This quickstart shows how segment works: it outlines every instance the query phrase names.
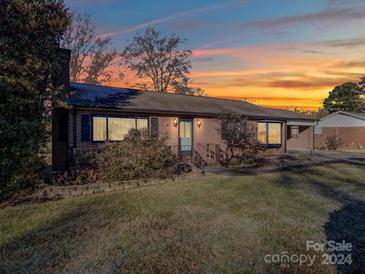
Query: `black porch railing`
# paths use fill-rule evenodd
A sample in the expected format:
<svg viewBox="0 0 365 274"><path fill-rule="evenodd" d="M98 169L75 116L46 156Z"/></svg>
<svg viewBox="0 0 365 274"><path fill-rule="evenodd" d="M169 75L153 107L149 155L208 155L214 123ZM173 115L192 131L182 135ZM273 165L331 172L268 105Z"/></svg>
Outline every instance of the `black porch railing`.
<svg viewBox="0 0 365 274"><path fill-rule="evenodd" d="M187 146L167 145L168 148L181 160L195 160L195 158L199 157L203 160L207 162L215 162L220 163L224 160L225 156L225 152L220 148L220 144L208 143L199 143L194 146Z"/></svg>

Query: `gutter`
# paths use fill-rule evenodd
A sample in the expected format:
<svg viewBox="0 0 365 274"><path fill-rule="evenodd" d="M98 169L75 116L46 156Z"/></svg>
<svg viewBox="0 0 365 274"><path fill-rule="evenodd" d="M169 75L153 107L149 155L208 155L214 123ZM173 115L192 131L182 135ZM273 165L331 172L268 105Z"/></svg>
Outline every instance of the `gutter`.
<svg viewBox="0 0 365 274"><path fill-rule="evenodd" d="M151 110L139 109L135 109L131 110L131 109L126 110L117 108L97 107L87 107L79 105L73 104L67 104L72 106L75 108L82 110L104 110L120 112L129 113L137 113L162 114L191 116L200 116L216 118L220 116L221 115L226 115L230 113L221 113L217 114L207 113L187 112L175 111ZM287 122L288 120L303 121L315 121L317 120L309 119L298 118L282 117L273 117L252 115L238 114L236 115L242 115L257 120L274 121L278 121Z"/></svg>

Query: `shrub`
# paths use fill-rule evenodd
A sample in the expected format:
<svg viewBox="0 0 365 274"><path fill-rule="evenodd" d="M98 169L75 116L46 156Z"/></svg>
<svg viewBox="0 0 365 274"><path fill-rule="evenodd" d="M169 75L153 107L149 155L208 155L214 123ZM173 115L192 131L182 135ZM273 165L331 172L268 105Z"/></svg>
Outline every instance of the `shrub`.
<svg viewBox="0 0 365 274"><path fill-rule="evenodd" d="M163 140L151 137L149 137L146 133L133 129L124 140L120 142L106 143L96 157L100 178L105 181L119 181L135 179L143 179L147 181L152 178L157 179L173 178L176 173L177 162L175 157L172 153L165 145Z"/></svg>
<svg viewBox="0 0 365 274"><path fill-rule="evenodd" d="M98 182L99 178L99 174L97 169L92 167L80 166L75 169L76 170L68 171L59 174L53 175L51 179L51 183L55 185L60 185L64 186L69 185L77 185L90 184Z"/></svg>
<svg viewBox="0 0 365 274"><path fill-rule="evenodd" d="M330 150L335 150L337 149L339 144L340 144L340 139L336 136L331 136L327 137L327 143L326 141L327 149Z"/></svg>
<svg viewBox="0 0 365 274"><path fill-rule="evenodd" d="M229 164L237 162L241 164L242 162L247 161L255 160L258 153L262 149L257 145L256 136L256 129L249 121L247 117L240 115L224 115L220 117L222 126L217 130L219 134L221 134L226 145L224 156L225 154L225 159L222 160L222 164L226 166Z"/></svg>

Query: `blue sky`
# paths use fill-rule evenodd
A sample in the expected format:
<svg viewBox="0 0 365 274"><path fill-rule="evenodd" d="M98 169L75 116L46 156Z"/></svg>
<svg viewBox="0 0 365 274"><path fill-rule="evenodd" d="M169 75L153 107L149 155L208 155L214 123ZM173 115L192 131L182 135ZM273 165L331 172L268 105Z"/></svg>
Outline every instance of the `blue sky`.
<svg viewBox="0 0 365 274"><path fill-rule="evenodd" d="M176 33L188 40L188 45L193 51L193 64L192 77L196 85L202 87L209 95L242 99L249 99L259 104L281 107L293 107L314 108L319 106L320 102L334 85L344 82L356 80L360 75L365 74L365 1L315 0L259 0L237 1L199 0L171 1L155 0L151 1L111 0L100 1L92 0L66 0L66 5L76 12L90 14L97 27L97 34L103 37L111 36L114 48L121 50L130 41L135 33L143 31L146 26L154 26L164 34Z"/></svg>

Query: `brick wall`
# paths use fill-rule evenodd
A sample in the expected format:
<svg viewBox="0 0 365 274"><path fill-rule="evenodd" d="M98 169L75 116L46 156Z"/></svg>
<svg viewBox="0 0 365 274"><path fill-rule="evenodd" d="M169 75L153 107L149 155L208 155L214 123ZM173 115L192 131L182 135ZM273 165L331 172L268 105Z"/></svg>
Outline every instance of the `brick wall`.
<svg viewBox="0 0 365 274"><path fill-rule="evenodd" d="M221 142L221 134L219 131L221 126L221 122L219 119L199 118L194 118L193 120L194 138L194 144L199 144L197 143L206 144L220 144ZM199 128L198 124L198 119L201 123Z"/></svg>
<svg viewBox="0 0 365 274"><path fill-rule="evenodd" d="M353 149L358 149L360 144L365 147L365 127L337 127L339 128L331 127L326 128L322 128L322 134L315 134L315 147L319 150L327 141L327 137L338 136L340 141L339 148L346 149L344 148Z"/></svg>
<svg viewBox="0 0 365 274"><path fill-rule="evenodd" d="M291 128L289 125L287 128L287 147L288 149L299 150L312 150L313 148L313 137L314 127L312 126L299 126L299 134L291 136Z"/></svg>
<svg viewBox="0 0 365 274"><path fill-rule="evenodd" d="M158 118L159 123L158 124L159 133L159 137L164 138L166 138L166 143L171 146L178 146L178 126L174 126L174 119L177 119L177 115L176 117L171 117L153 116Z"/></svg>
<svg viewBox="0 0 365 274"><path fill-rule="evenodd" d="M221 120L213 118L193 118L193 136L194 148L199 144L219 144L223 150L225 146L221 139L221 134L219 130L221 126ZM76 142L76 148L79 150L97 148L101 145L101 143L87 142L81 142L81 115L86 114L112 115L121 114L120 112L99 110L78 110L76 111L70 111L69 118L69 143L70 149L74 148L74 139ZM168 145L178 147L178 126L174 126L174 119L178 119L178 116L172 117L174 116L152 115L154 114L148 115L128 113L129 116L144 117L156 117L160 120L158 124L159 130L159 136L168 138L166 142ZM281 147L268 149L262 154L267 155L276 155L285 153L285 134L286 124L283 122L282 129L282 143ZM258 127L256 121L250 121L254 128ZM74 136L74 118L76 122L76 136ZM198 124L198 119L201 123L199 128Z"/></svg>

